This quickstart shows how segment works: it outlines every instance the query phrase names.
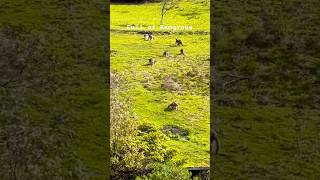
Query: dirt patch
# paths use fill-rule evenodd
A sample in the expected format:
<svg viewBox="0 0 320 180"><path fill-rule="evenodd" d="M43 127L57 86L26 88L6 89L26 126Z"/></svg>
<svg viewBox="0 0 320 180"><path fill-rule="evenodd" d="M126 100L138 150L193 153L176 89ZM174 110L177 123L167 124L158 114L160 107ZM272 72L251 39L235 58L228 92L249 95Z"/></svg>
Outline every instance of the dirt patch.
<svg viewBox="0 0 320 180"><path fill-rule="evenodd" d="M144 123L144 124L138 126L138 130L143 133L147 133L154 132L157 130L153 127L154 126L148 123Z"/></svg>
<svg viewBox="0 0 320 180"><path fill-rule="evenodd" d="M180 86L173 77L172 75L168 75L170 76L166 76L164 81L162 85L160 86L164 89L168 91L177 91L181 90L181 87Z"/></svg>
<svg viewBox="0 0 320 180"><path fill-rule="evenodd" d="M171 138L176 139L177 139L189 140L189 136L188 138L190 132L188 131L190 130L184 129L175 125L165 125L161 130L162 132Z"/></svg>

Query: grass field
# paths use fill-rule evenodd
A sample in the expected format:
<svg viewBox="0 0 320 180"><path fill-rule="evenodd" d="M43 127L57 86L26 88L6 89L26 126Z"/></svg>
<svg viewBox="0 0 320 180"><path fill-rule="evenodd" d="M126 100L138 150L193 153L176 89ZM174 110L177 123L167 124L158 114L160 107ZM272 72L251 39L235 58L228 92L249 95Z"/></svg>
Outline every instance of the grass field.
<svg viewBox="0 0 320 180"><path fill-rule="evenodd" d="M64 179L69 175L60 174L60 170L69 174L74 167L73 161L80 161L84 168L97 179L105 179L109 177L107 166L108 153L107 148L108 130L107 126L108 114L108 93L105 70L106 54L103 46L107 40L105 36L106 13L103 9L103 1L90 2L81 0L71 1L56 1L18 0L14 1L5 0L0 2L0 28L14 27L12 29L22 29L23 31L13 33L20 33L21 37L32 34L43 41L40 48L44 49L42 63L26 69L32 72L39 72L35 77L23 79L22 84L38 82L45 82L40 85L35 85L33 90L25 90L19 95L26 100L23 105L27 107L22 115L21 119L34 123L36 127L52 128L55 115L66 117L65 121L58 126L59 129L66 129L72 133L72 139L69 135L61 134L55 129L48 135L63 137L67 144L67 149L57 150L55 146L49 147L49 152L43 154L43 158L50 158L42 162L48 162L52 156L63 156L63 166L58 166L54 174ZM55 68L41 69L53 63L56 63ZM1 119L1 126L4 127L8 123L5 119ZM39 176L47 174L47 170L35 173ZM9 170L3 169L5 175ZM24 54L17 52L22 58ZM16 75L23 77L23 73ZM21 44L26 47L30 44ZM23 179L28 177L22 174ZM57 159L51 159L53 163ZM15 99L19 100L18 94ZM34 166L40 165L35 162Z"/></svg>
<svg viewBox="0 0 320 180"><path fill-rule="evenodd" d="M259 1L230 0L226 1L217 1L212 5L214 15L213 24L217 35L214 42L214 58L216 65L214 106L215 127L218 131L221 144L220 154L214 158L215 179L318 179L320 174L319 153L319 122L320 118L319 107L319 66L320 61L319 48L319 12L320 7L318 2L313 0L304 1L300 0L294 1L286 0L279 3L273 0ZM237 81L241 77L248 77L248 79Z"/></svg>
<svg viewBox="0 0 320 180"><path fill-rule="evenodd" d="M127 92L123 92L123 96L131 98L133 111L136 115L140 123L150 123L155 127L160 130L167 125L177 126L181 130L188 132L187 137L173 138L168 135L165 143L178 152L173 160L186 160L185 166L209 166L209 121L209 83L210 79L209 70L210 57L209 10L209 1L183 1L179 6L168 13L164 20L164 25L173 26L191 26L194 28L190 31L178 31L167 34L163 31L159 30L160 20L160 3L150 3L134 5L132 4L111 4L111 72L115 72L123 74L126 80L128 88ZM134 31L125 29L132 24L145 26L155 25L156 29L152 31L155 36L155 40L149 41L144 40L143 35L138 30ZM170 75L179 85L179 89L175 91L169 91L162 88L165 78ZM179 105L179 111L166 111L166 107L174 101L177 101ZM148 62L148 58L156 58L156 63L153 67L145 66ZM175 47L175 38L182 39L184 46L180 47ZM177 55L182 47L186 51L186 56L184 57ZM166 58L162 57L163 51L169 51L172 57ZM191 72L196 72L191 76L187 74Z"/></svg>

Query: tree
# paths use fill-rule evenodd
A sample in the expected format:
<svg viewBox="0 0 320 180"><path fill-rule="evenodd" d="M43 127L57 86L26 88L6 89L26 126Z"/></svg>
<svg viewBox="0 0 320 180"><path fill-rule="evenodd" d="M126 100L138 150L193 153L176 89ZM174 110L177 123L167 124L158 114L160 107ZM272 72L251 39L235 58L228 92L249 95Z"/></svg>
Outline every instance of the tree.
<svg viewBox="0 0 320 180"><path fill-rule="evenodd" d="M162 26L164 17L168 12L168 11L176 7L177 7L178 3L179 5L180 0L163 0L161 6L161 19L160 23Z"/></svg>

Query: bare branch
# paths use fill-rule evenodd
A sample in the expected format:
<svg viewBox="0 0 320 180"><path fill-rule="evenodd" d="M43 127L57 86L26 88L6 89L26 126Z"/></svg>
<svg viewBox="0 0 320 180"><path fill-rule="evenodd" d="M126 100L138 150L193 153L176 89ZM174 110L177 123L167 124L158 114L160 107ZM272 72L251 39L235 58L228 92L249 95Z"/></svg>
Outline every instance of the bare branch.
<svg viewBox="0 0 320 180"><path fill-rule="evenodd" d="M161 22L159 23L163 24L163 21L164 17L168 12L170 10L174 8L178 5L179 1L180 0L164 0L162 1L161 12Z"/></svg>

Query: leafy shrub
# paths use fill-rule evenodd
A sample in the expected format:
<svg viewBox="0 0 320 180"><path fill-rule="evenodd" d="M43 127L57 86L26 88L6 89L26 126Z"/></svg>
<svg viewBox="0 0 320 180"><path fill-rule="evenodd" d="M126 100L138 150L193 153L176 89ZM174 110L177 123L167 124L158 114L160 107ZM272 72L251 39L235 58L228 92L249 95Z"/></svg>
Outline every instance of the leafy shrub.
<svg viewBox="0 0 320 180"><path fill-rule="evenodd" d="M171 163L160 164L162 163L156 163L151 166L152 172L142 177L138 177L137 180L189 180L191 176L191 175L186 168L183 168L182 166L175 163L169 162Z"/></svg>

